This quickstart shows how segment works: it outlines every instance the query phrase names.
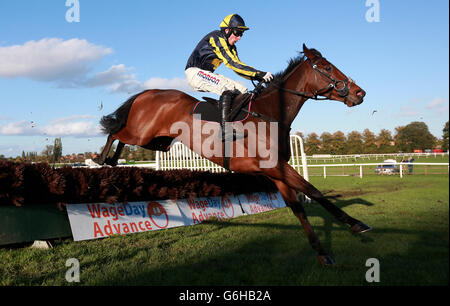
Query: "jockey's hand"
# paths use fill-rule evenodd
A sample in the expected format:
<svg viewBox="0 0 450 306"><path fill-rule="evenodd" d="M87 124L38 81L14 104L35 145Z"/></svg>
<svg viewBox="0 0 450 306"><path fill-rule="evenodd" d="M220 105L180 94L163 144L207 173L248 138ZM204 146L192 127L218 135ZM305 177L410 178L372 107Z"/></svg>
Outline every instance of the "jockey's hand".
<svg viewBox="0 0 450 306"><path fill-rule="evenodd" d="M273 80L274 77L273 77L272 73L268 72L263 76L263 80L267 83Z"/></svg>

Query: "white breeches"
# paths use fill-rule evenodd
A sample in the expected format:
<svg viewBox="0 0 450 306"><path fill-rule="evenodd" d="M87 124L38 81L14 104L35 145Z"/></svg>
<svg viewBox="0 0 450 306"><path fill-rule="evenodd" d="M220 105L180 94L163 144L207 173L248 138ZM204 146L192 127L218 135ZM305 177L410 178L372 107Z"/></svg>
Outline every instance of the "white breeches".
<svg viewBox="0 0 450 306"><path fill-rule="evenodd" d="M185 70L186 78L188 83L193 89L197 91L217 93L220 97L224 91L229 90L234 91L236 90L242 93L247 93L248 89L242 84L224 76L219 74L193 67L192 67Z"/></svg>

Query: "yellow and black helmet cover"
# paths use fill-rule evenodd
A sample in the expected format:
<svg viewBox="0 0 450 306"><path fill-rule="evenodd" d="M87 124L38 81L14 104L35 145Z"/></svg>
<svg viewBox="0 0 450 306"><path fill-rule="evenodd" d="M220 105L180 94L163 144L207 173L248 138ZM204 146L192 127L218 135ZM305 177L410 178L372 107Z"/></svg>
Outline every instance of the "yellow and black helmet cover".
<svg viewBox="0 0 450 306"><path fill-rule="evenodd" d="M228 28L235 28L243 30L248 30L250 29L246 26L244 21L242 17L237 14L231 14L227 16L226 16L221 23L220 26L221 29Z"/></svg>

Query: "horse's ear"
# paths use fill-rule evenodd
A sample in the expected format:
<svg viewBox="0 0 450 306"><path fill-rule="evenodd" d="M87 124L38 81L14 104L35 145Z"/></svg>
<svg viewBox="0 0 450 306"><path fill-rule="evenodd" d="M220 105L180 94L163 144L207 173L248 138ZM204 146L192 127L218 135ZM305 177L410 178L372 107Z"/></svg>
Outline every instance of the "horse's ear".
<svg viewBox="0 0 450 306"><path fill-rule="evenodd" d="M314 56L311 51L307 48L305 44L303 44L303 52L306 56L307 57L310 59L312 59Z"/></svg>
<svg viewBox="0 0 450 306"><path fill-rule="evenodd" d="M303 42L303 52L305 52L309 51L309 50Z"/></svg>

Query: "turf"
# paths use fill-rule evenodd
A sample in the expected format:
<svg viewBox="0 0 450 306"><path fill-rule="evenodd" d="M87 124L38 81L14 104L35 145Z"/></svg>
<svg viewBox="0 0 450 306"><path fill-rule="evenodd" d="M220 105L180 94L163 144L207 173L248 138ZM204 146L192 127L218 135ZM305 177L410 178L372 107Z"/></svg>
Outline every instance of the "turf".
<svg viewBox="0 0 450 306"><path fill-rule="evenodd" d="M317 203L304 204L310 220L325 248L336 261L335 266L325 267L320 266L299 222L288 208L222 221L211 221L205 224L89 241L74 242L70 239L53 241L54 248L47 250L31 249L27 246L12 246L0 248L0 285L221 285L282 286L313 285L371 285L448 285L449 259L449 175L412 176L402 178L369 176L362 179L355 177L312 177L311 182L326 195L334 197L334 203L352 216L372 226L373 231L359 235L352 234L345 225L338 223ZM68 283L65 278L68 268L65 264L69 258L79 259L81 271L79 283ZM369 269L365 262L370 258L377 258L380 264L380 283L367 283L365 275Z"/></svg>

